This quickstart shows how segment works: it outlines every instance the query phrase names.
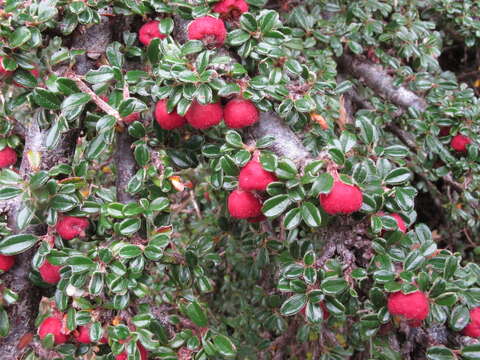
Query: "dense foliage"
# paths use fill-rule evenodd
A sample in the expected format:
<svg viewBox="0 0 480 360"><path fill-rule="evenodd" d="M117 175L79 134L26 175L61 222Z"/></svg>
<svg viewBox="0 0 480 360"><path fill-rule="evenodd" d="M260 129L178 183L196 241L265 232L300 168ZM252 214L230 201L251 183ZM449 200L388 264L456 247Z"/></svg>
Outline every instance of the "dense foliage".
<svg viewBox="0 0 480 360"><path fill-rule="evenodd" d="M480 344L468 324L478 321L470 311L480 305L480 250L475 243L480 231L480 105L475 80L479 73L480 4L473 0L357 0L249 0L235 11L223 12L221 3L245 3L240 0L118 0L114 1L0 0L0 255L16 255L16 265L0 277L0 358L5 359L63 359L144 360L147 349L149 359L466 359L480 359ZM242 170L253 159L269 177L266 190L257 178L240 186L254 191L248 213L242 213L229 195L238 190ZM427 296L411 301L429 316L402 314L403 303L391 305L391 293L417 294L419 290ZM191 30L190 21L207 16L219 18L213 33L201 39L203 29ZM227 121L227 102L240 98L250 100L261 114L258 122L252 109L230 110ZM60 224L69 216L87 219L66 235ZM157 119L174 111L179 115L169 130ZM203 115L192 116L192 108L213 103ZM349 196L332 200L339 182ZM138 30L151 20L158 20L139 39ZM1 153L9 148L16 151L11 165ZM61 330L47 330L56 320L60 318ZM250 110L248 127L239 126ZM357 195L361 192L359 210L353 203ZM223 113L226 124L214 120Z"/></svg>

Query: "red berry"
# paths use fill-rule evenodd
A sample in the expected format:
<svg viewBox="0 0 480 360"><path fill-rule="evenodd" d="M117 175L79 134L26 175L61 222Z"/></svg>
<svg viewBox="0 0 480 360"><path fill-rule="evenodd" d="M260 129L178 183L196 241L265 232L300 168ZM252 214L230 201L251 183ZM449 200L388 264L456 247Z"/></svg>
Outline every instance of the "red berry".
<svg viewBox="0 0 480 360"><path fill-rule="evenodd" d="M85 230L89 227L89 223L88 219L83 217L63 216L58 221L56 225L56 230L61 237L65 240L70 240L76 237L81 237L85 236Z"/></svg>
<svg viewBox="0 0 480 360"><path fill-rule="evenodd" d="M15 263L15 258L14 256L0 255L0 270L2 270L4 272L8 271Z"/></svg>
<svg viewBox="0 0 480 360"><path fill-rule="evenodd" d="M0 76L7 76L11 74L12 72L5 69L3 65L3 57L0 56Z"/></svg>
<svg viewBox="0 0 480 360"><path fill-rule="evenodd" d="M429 310L429 302L427 297L422 291L417 291L408 294L404 294L401 292L396 292L389 295L387 307L389 312L393 315L398 315L408 320L411 320L413 325L417 326L428 316Z"/></svg>
<svg viewBox="0 0 480 360"><path fill-rule="evenodd" d="M470 321L467 326L463 329L462 333L467 336L479 338L477 337L480 337L480 307L477 307L471 310L470 311Z"/></svg>
<svg viewBox="0 0 480 360"><path fill-rule="evenodd" d="M241 189L249 191L257 190L258 191L265 191L268 185L272 182L278 180L274 173L264 170L260 162L256 160L250 160L241 170L239 176L239 185Z"/></svg>
<svg viewBox="0 0 480 360"><path fill-rule="evenodd" d="M165 130L172 130L183 126L186 122L185 117L181 116L174 110L168 114L167 109L167 100L163 99L158 101L155 108L155 118L160 127Z"/></svg>
<svg viewBox="0 0 480 360"><path fill-rule="evenodd" d="M90 336L90 326L80 326L76 332L75 332L74 336L77 342L81 343L88 344L92 342Z"/></svg>
<svg viewBox="0 0 480 360"><path fill-rule="evenodd" d="M15 164L17 160L17 155L15 151L11 148L7 146L1 150L0 151L0 169L8 167Z"/></svg>
<svg viewBox="0 0 480 360"><path fill-rule="evenodd" d="M202 105L196 101L191 104L189 109L185 115L187 122L193 127L197 129L206 129L213 126L218 125L221 121L223 117L223 108L219 102L210 104Z"/></svg>
<svg viewBox="0 0 480 360"><path fill-rule="evenodd" d="M326 212L331 215L338 214L348 214L357 211L361 208L363 201L362 191L356 185L349 185L337 180L334 183L330 193L326 194L320 194L319 199L321 205Z"/></svg>
<svg viewBox="0 0 480 360"><path fill-rule="evenodd" d="M42 340L49 334L53 334L54 338L54 344L63 344L68 340L68 336L62 331L63 323L62 325L62 320L56 317L47 317L41 324L38 331L39 336Z"/></svg>
<svg viewBox="0 0 480 360"><path fill-rule="evenodd" d="M42 278L44 282L51 284L57 284L60 280L60 272L61 266L57 266L53 265L46 260L45 260L43 264L39 267L39 271Z"/></svg>
<svg viewBox="0 0 480 360"><path fill-rule="evenodd" d="M219 19L209 16L205 16L198 18L191 22L188 27L188 38L191 40L202 40L206 45L222 46L226 38L227 32L223 21Z"/></svg>
<svg viewBox="0 0 480 360"><path fill-rule="evenodd" d="M213 10L218 13L219 13L224 17L228 17L237 18L243 13L248 12L249 7L245 0L221 0L214 6Z"/></svg>
<svg viewBox="0 0 480 360"><path fill-rule="evenodd" d="M141 360L147 360L148 358L148 351L144 348L140 342L137 342L137 345L141 356ZM117 355L115 359L118 360L127 360L128 356L126 352L125 351L118 355Z"/></svg>
<svg viewBox="0 0 480 360"><path fill-rule="evenodd" d="M139 30L139 41L144 45L148 46L153 39L156 38L163 39L167 36L166 35L161 33L159 29L159 21L151 21L149 22L144 24Z"/></svg>
<svg viewBox="0 0 480 360"><path fill-rule="evenodd" d="M235 218L241 219L254 218L258 217L262 215L261 211L262 203L254 194L250 192L237 189L230 194L228 198L228 209L231 216Z"/></svg>
<svg viewBox="0 0 480 360"><path fill-rule="evenodd" d="M129 124L140 119L140 113L136 112L127 116L122 119L125 124Z"/></svg>
<svg viewBox="0 0 480 360"><path fill-rule="evenodd" d="M471 144L472 140L468 137L464 135L458 134L453 137L450 144L453 149L458 152L466 152L467 150L467 145Z"/></svg>
<svg viewBox="0 0 480 360"><path fill-rule="evenodd" d="M251 101L243 99L233 99L228 102L224 109L224 120L227 126L234 129L250 126L257 122L259 118L259 113L256 107Z"/></svg>

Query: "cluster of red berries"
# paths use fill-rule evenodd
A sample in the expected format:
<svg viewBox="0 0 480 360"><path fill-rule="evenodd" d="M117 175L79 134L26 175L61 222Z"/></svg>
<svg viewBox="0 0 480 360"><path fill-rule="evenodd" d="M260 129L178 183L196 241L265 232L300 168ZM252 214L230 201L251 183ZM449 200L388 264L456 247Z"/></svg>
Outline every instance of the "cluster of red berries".
<svg viewBox="0 0 480 360"><path fill-rule="evenodd" d="M163 99L158 101L155 107L155 118L160 127L165 130L171 130L181 127L187 123L197 129L206 129L219 124L223 119L226 125L230 128L238 129L252 125L257 122L259 118L259 111L251 101L241 98L231 99L223 108L220 102L203 105L197 102L193 102L184 116L180 116L175 109L169 113L167 110L167 100Z"/></svg>
<svg viewBox="0 0 480 360"><path fill-rule="evenodd" d="M223 45L227 36L227 31L224 22L220 19L210 16L204 16L194 20L188 25L187 34L189 40L201 40L205 45L215 47ZM249 8L245 0L221 0L213 7L213 11L220 14L221 18L231 18L236 19L243 13L247 12ZM153 20L146 23L139 29L139 41L147 47L154 38L164 39L167 35L160 32L160 21Z"/></svg>
<svg viewBox="0 0 480 360"><path fill-rule="evenodd" d="M238 219L247 219L251 222L257 222L265 219L261 211L262 205L262 201L259 194L255 192L261 192L265 191L269 184L277 180L277 178L275 174L264 169L256 156L245 165L241 170L239 176L239 188L233 191L228 198L228 209L231 216Z"/></svg>
<svg viewBox="0 0 480 360"><path fill-rule="evenodd" d="M63 323L64 314L60 313L57 313L49 317L45 318L39 327L38 332L39 337L43 340L49 334L53 335L55 345L66 343L69 339L70 332L77 343L90 344L93 342L90 336L90 325L80 326L75 331L71 332L67 330ZM137 346L141 356L141 360L145 360L148 359L148 351L144 348L140 342L137 342ZM128 356L125 351L115 357L116 360L126 360ZM108 341L105 336L100 339L100 344L106 344Z"/></svg>

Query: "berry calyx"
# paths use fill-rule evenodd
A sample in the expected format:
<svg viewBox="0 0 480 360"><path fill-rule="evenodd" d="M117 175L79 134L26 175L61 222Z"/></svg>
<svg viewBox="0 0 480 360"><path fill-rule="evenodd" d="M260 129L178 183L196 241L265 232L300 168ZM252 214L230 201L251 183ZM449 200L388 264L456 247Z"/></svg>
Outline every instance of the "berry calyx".
<svg viewBox="0 0 480 360"><path fill-rule="evenodd" d="M15 263L15 258L14 256L0 255L0 270L3 270L1 271L6 272L12 268Z"/></svg>
<svg viewBox="0 0 480 360"><path fill-rule="evenodd" d="M127 116L122 119L125 124L129 124L140 119L140 113L136 112Z"/></svg>
<svg viewBox="0 0 480 360"><path fill-rule="evenodd" d="M11 148L7 146L0 150L0 169L8 167L15 164L17 161L17 154L14 149Z"/></svg>
<svg viewBox="0 0 480 360"><path fill-rule="evenodd" d="M188 40L199 40L203 41L205 45L218 46L222 46L227 36L227 32L223 21L217 18L209 16L204 16L194 20L189 24L188 29Z"/></svg>
<svg viewBox="0 0 480 360"><path fill-rule="evenodd" d="M60 277L60 272L61 266L52 265L52 264L47 261L49 260L45 260L43 264L39 267L39 271L42 278L44 282L51 284L56 284L60 281L61 275Z"/></svg>
<svg viewBox="0 0 480 360"><path fill-rule="evenodd" d="M471 144L472 140L468 137L464 135L458 134L457 133L452 139L450 144L453 149L458 152L467 152L467 145Z"/></svg>
<svg viewBox="0 0 480 360"><path fill-rule="evenodd" d="M0 56L0 76L7 76L11 74L12 72L13 71L9 71L4 68L3 61L3 57Z"/></svg>
<svg viewBox="0 0 480 360"><path fill-rule="evenodd" d="M90 326L79 326L79 327L75 333L74 332L74 336L77 342L81 343L88 344L92 342L90 336Z"/></svg>
<svg viewBox="0 0 480 360"><path fill-rule="evenodd" d="M476 308L470 310L470 320L467 326L463 329L462 333L467 336L473 337L477 338L480 337L480 307L476 307Z"/></svg>
<svg viewBox="0 0 480 360"><path fill-rule="evenodd" d="M221 14L222 17L228 18L232 18L236 19L239 18L242 13L248 12L249 7L245 0L221 0L214 6L213 11Z"/></svg>
<svg viewBox="0 0 480 360"><path fill-rule="evenodd" d="M141 360L147 360L148 358L148 352L143 346L140 342L137 342L137 346L140 353L140 356ZM126 352L126 350L115 357L116 360L127 360L128 356Z"/></svg>
<svg viewBox="0 0 480 360"><path fill-rule="evenodd" d="M45 319L41 324L38 331L39 337L43 340L48 334L52 334L54 337L54 344L62 344L68 341L68 337L62 330L63 326L61 318L53 317L53 316Z"/></svg>
<svg viewBox="0 0 480 360"><path fill-rule="evenodd" d="M440 128L439 136L441 137L448 136L450 133L451 127L449 126L445 126Z"/></svg>
<svg viewBox="0 0 480 360"><path fill-rule="evenodd" d="M61 237L65 240L70 240L76 237L85 237L85 230L89 227L89 223L88 219L83 217L63 216L58 221L56 225L56 230Z"/></svg>
<svg viewBox="0 0 480 360"><path fill-rule="evenodd" d="M162 99L157 102L155 108L155 118L160 127L165 130L172 130L183 126L186 122L185 117L181 116L174 110L168 114L167 107L167 99Z"/></svg>
<svg viewBox="0 0 480 360"><path fill-rule="evenodd" d="M252 193L244 190L237 189L230 194L228 198L228 209L231 216L235 218L242 219L254 218L258 217L262 215L261 210L262 204L260 200Z"/></svg>
<svg viewBox="0 0 480 360"><path fill-rule="evenodd" d="M277 181L276 175L272 172L266 171L262 166L260 162L256 160L250 160L241 170L239 176L239 185L242 190L251 191L255 190L260 191L265 191L268 185L272 182Z"/></svg>
<svg viewBox="0 0 480 360"><path fill-rule="evenodd" d="M255 106L250 100L242 99L231 99L227 104L224 109L224 119L225 123L228 127L236 129L245 127L250 126L257 122L259 118L259 114L258 110Z"/></svg>
<svg viewBox="0 0 480 360"><path fill-rule="evenodd" d="M410 325L415 326L419 326L422 321L428 316L429 310L429 302L427 297L422 291L416 291L408 294L404 294L401 292L396 292L389 295L387 304L388 310L392 315L398 315L410 321Z"/></svg>
<svg viewBox="0 0 480 360"><path fill-rule="evenodd" d="M220 102L203 105L196 101L191 104L189 109L185 115L187 122L193 127L197 129L206 129L213 126L218 125L221 121L223 117L223 109Z"/></svg>
<svg viewBox="0 0 480 360"><path fill-rule="evenodd" d="M363 196L360 188L354 185L349 185L344 183L339 180L335 180L330 193L326 194L320 194L319 199L321 205L326 212L331 215L340 214L349 214L360 210L363 202Z"/></svg>
<svg viewBox="0 0 480 360"><path fill-rule="evenodd" d="M139 40L143 45L148 46L153 39L157 38L162 39L166 38L166 35L161 33L159 27L159 21L151 21L142 25L140 29L139 30Z"/></svg>

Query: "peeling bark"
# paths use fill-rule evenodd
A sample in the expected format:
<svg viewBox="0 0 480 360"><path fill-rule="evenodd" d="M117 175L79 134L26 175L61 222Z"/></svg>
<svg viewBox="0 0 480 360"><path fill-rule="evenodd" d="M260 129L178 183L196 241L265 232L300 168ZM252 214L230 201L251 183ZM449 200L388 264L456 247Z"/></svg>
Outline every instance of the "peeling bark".
<svg viewBox="0 0 480 360"><path fill-rule="evenodd" d="M349 54L345 54L338 60L342 70L361 80L369 87L382 97L392 102L392 103L405 109L412 107L419 111L423 111L427 107L425 100L403 86L398 87L394 85L393 79L382 66L372 63L367 60L362 60Z"/></svg>
<svg viewBox="0 0 480 360"><path fill-rule="evenodd" d="M308 151L296 135L283 120L273 113L271 112L265 112L260 114L260 120L248 130L253 138L258 139L265 136L274 136L274 143L268 148L280 156L286 157L300 164L304 164L311 157Z"/></svg>

